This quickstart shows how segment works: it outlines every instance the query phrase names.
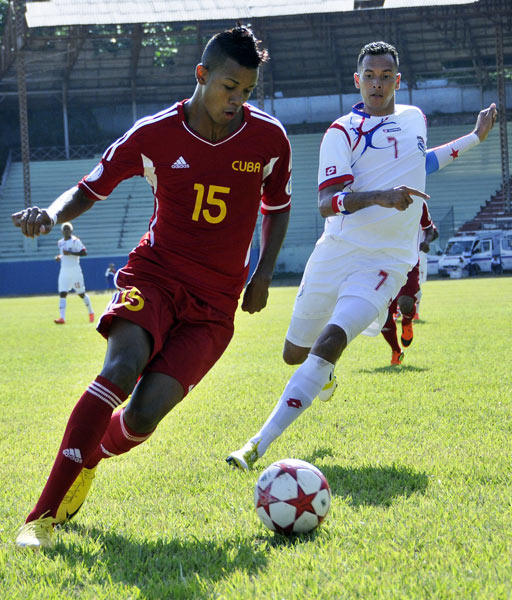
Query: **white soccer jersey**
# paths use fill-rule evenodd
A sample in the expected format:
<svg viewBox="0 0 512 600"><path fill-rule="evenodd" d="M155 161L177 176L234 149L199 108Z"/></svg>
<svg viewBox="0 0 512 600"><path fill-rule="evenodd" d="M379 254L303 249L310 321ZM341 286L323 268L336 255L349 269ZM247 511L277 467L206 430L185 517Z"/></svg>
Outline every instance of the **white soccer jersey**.
<svg viewBox="0 0 512 600"><path fill-rule="evenodd" d="M63 252L64 250L72 252L79 252L85 248L85 247L79 238L75 236L71 236L71 238L67 240L61 238L58 242L58 246L61 257L61 268L65 269L75 267L79 265L80 261L80 257L73 255L64 255Z"/></svg>
<svg viewBox="0 0 512 600"><path fill-rule="evenodd" d="M320 189L344 182L346 191L361 192L392 189L397 186L404 185L425 191L426 119L418 107L396 104L394 113L386 116L371 116L362 111L363 103L353 106L351 113L336 120L328 129L321 144L318 181ZM330 217L326 219L324 234L341 239L360 249L371 251L381 251L401 262L407 262L412 266L418 261L418 225L422 211L423 199L413 195L414 202L404 211L376 206L371 206L351 214Z"/></svg>

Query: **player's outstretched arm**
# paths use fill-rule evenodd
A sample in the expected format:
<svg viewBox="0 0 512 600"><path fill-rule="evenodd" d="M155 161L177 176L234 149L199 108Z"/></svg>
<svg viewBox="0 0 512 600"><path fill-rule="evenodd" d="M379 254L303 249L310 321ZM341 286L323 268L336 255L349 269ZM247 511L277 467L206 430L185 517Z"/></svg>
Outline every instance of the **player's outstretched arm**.
<svg viewBox="0 0 512 600"><path fill-rule="evenodd" d="M70 221L89 209L95 202L88 198L83 191L76 187L73 187L65 192L60 196L47 208L43 209L36 206L27 208L12 214L12 220L14 225L20 228L24 236L31 237L36 237L42 234L48 234L58 222Z"/></svg>
<svg viewBox="0 0 512 600"><path fill-rule="evenodd" d="M263 216L260 254L257 266L245 290L242 303L242 310L250 313L259 312L266 306L268 297L268 291L272 278L277 258L286 234L290 212L282 212L284 213L268 214Z"/></svg>
<svg viewBox="0 0 512 600"><path fill-rule="evenodd" d="M450 164L464 153L485 140L495 123L497 116L496 103L492 103L489 107L479 112L474 129L471 133L441 146L428 150L426 156L426 173L430 174L439 170Z"/></svg>
<svg viewBox="0 0 512 600"><path fill-rule="evenodd" d="M406 210L413 201L412 196L418 196L427 200L429 196L423 192L407 186L398 186L390 190L380 190L365 192L357 192L345 191L338 186L329 186L320 191L318 201L320 214L324 217L328 217L341 214L349 215L370 206L377 205L387 208L394 208L401 211Z"/></svg>

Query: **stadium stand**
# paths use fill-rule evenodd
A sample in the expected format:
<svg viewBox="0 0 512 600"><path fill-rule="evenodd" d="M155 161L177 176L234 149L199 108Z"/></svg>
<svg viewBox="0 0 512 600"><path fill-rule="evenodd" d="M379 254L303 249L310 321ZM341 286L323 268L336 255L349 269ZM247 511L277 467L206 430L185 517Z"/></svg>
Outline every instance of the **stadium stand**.
<svg viewBox="0 0 512 600"><path fill-rule="evenodd" d="M427 192L430 196L429 207L434 221L441 222L448 211L453 207L453 231L444 233L451 235L467 221L473 218L484 204L499 190L502 184L499 138L498 127L494 127L485 143L474 148L465 154L462 158L446 168L431 175L427 179ZM433 127L429 129L428 147L434 147L466 134L472 128L467 125L457 125L453 126ZM508 122L508 129L509 149L511 146L512 124Z"/></svg>
<svg viewBox="0 0 512 600"><path fill-rule="evenodd" d="M478 231L488 229L512 229L512 215L506 211L506 203L503 192L503 185L498 192L491 197L480 209L478 213L471 219L467 221L459 228L458 232L461 233ZM512 177L509 184L512 185Z"/></svg>
<svg viewBox="0 0 512 600"><path fill-rule="evenodd" d="M125 255L135 246L147 227L147 223L153 209L153 202L150 188L143 178L133 178L119 185L106 202L98 202L93 209L82 215L75 225L79 236L87 247L89 256L116 255ZM15 161L12 165L0 202L0 217L2 224L0 231L0 260L45 259L54 257L56 253L56 244L61 231L58 227L48 235L39 237L34 244L24 247L23 237L9 222L10 215L21 207L20 201L23 197L23 176L21 163ZM46 206L60 193L78 181L86 174L92 170L99 160L91 159L60 161L43 161L31 163L32 205Z"/></svg>

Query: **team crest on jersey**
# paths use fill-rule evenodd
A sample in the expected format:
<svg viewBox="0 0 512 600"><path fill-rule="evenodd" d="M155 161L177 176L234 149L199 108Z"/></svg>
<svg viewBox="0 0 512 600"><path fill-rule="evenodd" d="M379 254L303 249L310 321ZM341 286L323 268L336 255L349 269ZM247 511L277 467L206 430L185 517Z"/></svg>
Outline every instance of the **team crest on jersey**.
<svg viewBox="0 0 512 600"><path fill-rule="evenodd" d="M417 136L417 142L418 140L417 146L424 156L426 155L426 145L424 140L421 136Z"/></svg>
<svg viewBox="0 0 512 600"><path fill-rule="evenodd" d="M326 176L331 176L336 174L337 170L335 164L334 166L330 166L326 168Z"/></svg>

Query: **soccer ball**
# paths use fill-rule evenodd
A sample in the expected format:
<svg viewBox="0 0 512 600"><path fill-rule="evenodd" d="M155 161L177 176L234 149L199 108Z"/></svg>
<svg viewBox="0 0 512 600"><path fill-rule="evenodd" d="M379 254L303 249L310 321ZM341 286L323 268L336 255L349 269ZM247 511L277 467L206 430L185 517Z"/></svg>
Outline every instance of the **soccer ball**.
<svg viewBox="0 0 512 600"><path fill-rule="evenodd" d="M327 480L321 471L310 463L295 459L284 459L274 463L262 472L256 484L254 498L256 511L263 524L271 530L287 535L299 533L306 533L315 529L325 517L330 507L330 490Z"/></svg>

